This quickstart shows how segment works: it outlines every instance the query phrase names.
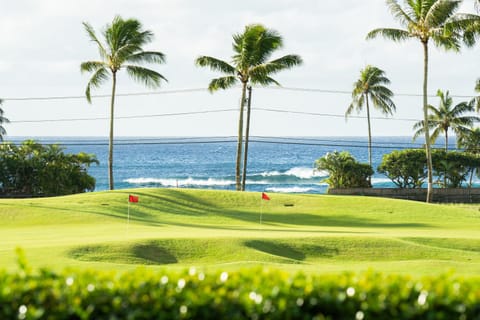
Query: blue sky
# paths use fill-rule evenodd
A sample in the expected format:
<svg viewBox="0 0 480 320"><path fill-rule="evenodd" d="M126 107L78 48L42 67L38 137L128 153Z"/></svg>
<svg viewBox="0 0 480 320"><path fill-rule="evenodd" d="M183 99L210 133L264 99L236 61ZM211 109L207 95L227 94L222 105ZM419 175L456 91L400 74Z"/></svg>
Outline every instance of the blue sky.
<svg viewBox="0 0 480 320"><path fill-rule="evenodd" d="M87 21L98 31L117 14L125 18L137 18L156 35L148 49L161 51L167 55L167 63L156 68L170 81L152 95L117 98L116 116L140 118L117 119L115 129L116 136L236 136L237 111L173 116L154 116L163 114L238 109L239 88L213 94L203 91L173 93L177 90L206 88L210 79L218 75L208 70L195 67L194 60L198 55L210 55L227 60L231 57L232 34L241 32L246 24L259 23L277 30L284 38L285 47L278 55L292 53L300 54L304 60L303 66L278 74L275 78L286 88L302 88L349 92L361 69L370 63L384 70L392 82L391 89L398 94L420 94L422 78L422 47L415 41L397 44L381 39L366 41L365 36L369 30L378 27L397 27L383 0L307 1L281 0L243 1L195 0L103 0L18 0L3 2L0 14L0 97L5 99L3 107L5 114L13 123L5 126L10 136L105 136L109 133L107 120L48 122L27 122L33 120L82 119L103 118L107 116L109 99L95 97L91 106L84 99L48 100L15 100L27 97L83 96L88 77L79 72L80 62L97 58L97 51L86 35L81 22ZM366 136L366 121L362 118L345 120L342 116L351 100L349 94L286 90L254 89L251 135L269 136ZM431 49L429 92L433 94L439 89L449 90L453 96L472 96L475 80L480 77L480 44L470 49L464 48L460 54ZM395 97L397 112L392 120L373 120L373 135L412 135L412 122L403 119L421 119L421 97L399 95ZM117 93L153 92L127 79L127 74L120 74ZM322 115L269 112L261 109L288 110ZM473 1L465 0L461 12L473 12ZM108 94L111 87L107 84L93 94ZM435 105L438 101L431 97L430 102ZM455 102L467 99L458 97Z"/></svg>

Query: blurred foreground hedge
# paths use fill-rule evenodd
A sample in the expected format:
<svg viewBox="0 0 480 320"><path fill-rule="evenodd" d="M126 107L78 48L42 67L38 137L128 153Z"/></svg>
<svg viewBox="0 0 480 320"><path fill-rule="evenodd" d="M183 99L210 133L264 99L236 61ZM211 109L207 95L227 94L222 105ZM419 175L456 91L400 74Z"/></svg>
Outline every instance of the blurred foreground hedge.
<svg viewBox="0 0 480 320"><path fill-rule="evenodd" d="M370 272L357 275L348 274L332 276L312 276L299 273L293 275L279 271L260 268L230 272L204 273L193 268L182 272L139 270L133 272L121 273L93 271L66 271L59 273L43 270L33 273L23 268L19 272L11 273L0 271L0 319L219 319L480 319L480 279L462 279L449 275L419 280L404 276L390 276Z"/></svg>

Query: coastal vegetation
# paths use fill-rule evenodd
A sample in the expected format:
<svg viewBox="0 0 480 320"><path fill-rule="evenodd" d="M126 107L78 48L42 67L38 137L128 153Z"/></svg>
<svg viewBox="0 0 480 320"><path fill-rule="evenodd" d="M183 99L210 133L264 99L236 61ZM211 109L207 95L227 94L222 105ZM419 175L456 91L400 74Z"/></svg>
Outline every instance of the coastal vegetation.
<svg viewBox="0 0 480 320"><path fill-rule="evenodd" d="M95 179L87 173L87 169L93 164L98 164L96 156L84 153L74 154L65 154L60 146L56 145L43 145L32 140L28 140L17 146L12 143L6 143L0 144L0 195L9 197L54 196L86 192L95 190Z"/></svg>
<svg viewBox="0 0 480 320"><path fill-rule="evenodd" d="M244 115L245 103L247 100L247 88L251 85L280 85L279 82L272 78L272 75L284 70L289 69L302 63L302 59L299 55L289 54L276 59L270 60L272 54L282 48L283 44L283 39L277 31L267 28L259 24L252 24L245 27L243 33L233 35L233 46L234 53L231 63L209 56L201 56L197 58L195 62L197 66L210 68L211 70L223 73L225 76L211 80L208 88L212 92L222 89L229 89L240 81L241 87L241 91L240 108L238 122L238 134L235 172L236 190L245 190L245 174L241 179L242 167L246 170L247 164L247 154L242 161L242 154L248 152L248 129L247 131L245 145L243 141L244 133ZM249 104L247 119L250 120L250 106L251 102L249 99ZM249 127L249 120L246 126Z"/></svg>
<svg viewBox="0 0 480 320"><path fill-rule="evenodd" d="M432 131L430 137L431 141L429 142L433 145L442 132L445 138L445 151L448 151L449 141L449 130L452 130L456 135L458 137L464 133L468 134L470 129L474 126L474 124L480 121L480 118L476 116L466 115L464 114L474 112L473 102L462 102L454 106L453 105L453 100L448 91L444 92L438 89L437 94L440 100L440 103L438 109L431 105L428 106L429 113L428 118L429 131ZM424 121L419 121L413 127L416 131L414 135L414 140L425 133Z"/></svg>
<svg viewBox="0 0 480 320"><path fill-rule="evenodd" d="M116 16L111 23L106 26L102 32L103 42L97 36L92 26L85 22L83 24L88 36L92 42L96 43L100 56L100 60L93 60L81 63L81 72L93 73L87 85L85 94L88 102L91 103L91 89L99 87L108 80L111 75L112 81L112 86L110 106L109 135L108 169L109 187L110 191L114 189L113 163L114 117L114 110L117 80L117 74L121 69L125 69L128 75L132 78L148 87L154 88L159 87L162 80L166 81L165 77L156 71L142 66L143 63L157 64L161 64L165 62L165 55L157 51L145 51L143 47L152 41L153 37L153 33L148 30L144 30L142 25L137 19L130 19L124 20L120 16Z"/></svg>
<svg viewBox="0 0 480 320"><path fill-rule="evenodd" d="M328 177L322 181L326 182L330 188L362 188L364 187L371 188L371 177L374 172L370 164L359 163L349 152L345 151L339 152L337 151L329 153L315 161L315 166L317 170L324 170L328 172Z"/></svg>
<svg viewBox="0 0 480 320"><path fill-rule="evenodd" d="M0 108L0 141L4 141L4 137L7 133L5 127L4 129L4 124L9 123L9 119L4 116L4 112L2 108ZM4 100L0 99L0 106L2 105L3 101Z"/></svg>
<svg viewBox="0 0 480 320"><path fill-rule="evenodd" d="M368 153L369 165L372 166L372 142L371 125L370 106L369 102L371 101L374 107L386 115L392 115L396 108L394 103L392 100L393 96L393 92L386 86L390 84L390 80L385 76L385 72L374 66L368 65L362 70L361 70L359 79L354 84L354 88L352 92L352 101L345 114L347 118L355 108L359 113L365 105L365 109L366 107L368 130Z"/></svg>
<svg viewBox="0 0 480 320"><path fill-rule="evenodd" d="M380 36L398 42L410 39L418 39L422 45L424 62L423 79L423 117L424 127L430 128L428 112L428 80L429 58L429 47L432 42L437 46L446 50L459 51L462 41L468 45L473 45L475 41L475 32L478 32L479 16L474 15L456 14L462 2L463 1L448 1L442 0L424 1L420 0L412 1L406 1L403 9L397 0L387 0L386 2L393 16L399 22L403 29L391 28L380 28L370 31L367 36L367 39L372 39ZM431 142L429 130L424 130L425 140L425 146L427 165L427 202L432 202L433 172L431 150Z"/></svg>

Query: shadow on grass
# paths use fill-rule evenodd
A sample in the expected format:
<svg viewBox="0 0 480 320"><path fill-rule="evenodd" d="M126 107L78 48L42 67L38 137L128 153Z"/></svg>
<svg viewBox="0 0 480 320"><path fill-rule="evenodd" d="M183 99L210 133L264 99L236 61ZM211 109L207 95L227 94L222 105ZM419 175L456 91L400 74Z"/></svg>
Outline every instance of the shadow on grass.
<svg viewBox="0 0 480 320"><path fill-rule="evenodd" d="M299 261L303 261L310 257L331 257L339 253L336 248L329 248L311 243L307 243L294 247L286 243L276 241L256 240L245 241L245 246L262 252L281 257L295 260Z"/></svg>

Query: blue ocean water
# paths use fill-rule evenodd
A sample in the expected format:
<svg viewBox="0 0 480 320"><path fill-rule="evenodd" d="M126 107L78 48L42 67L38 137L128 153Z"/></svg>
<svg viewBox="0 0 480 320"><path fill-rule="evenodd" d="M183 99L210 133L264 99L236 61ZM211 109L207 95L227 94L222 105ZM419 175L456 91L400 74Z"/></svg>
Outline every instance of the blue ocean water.
<svg viewBox="0 0 480 320"><path fill-rule="evenodd" d="M235 167L236 141L235 137L199 138L128 138L122 137L115 140L114 151L114 180L116 189L143 187L160 187L199 188L235 190ZM327 137L283 138L252 137L249 146L249 156L246 187L247 191L258 191L300 193L325 193L328 186L321 181L328 175L313 168L315 160L332 151L348 151L359 161L368 163L367 137ZM43 143L57 143L65 147L67 153L85 152L95 154L101 165L93 165L88 172L96 178L96 191L108 189L107 162L108 142L106 138L59 138L34 138ZM412 137L373 137L372 157L374 170L380 163L383 155L397 149L422 147L422 141L412 142ZM383 175L376 173L372 179L373 187L394 187L393 183ZM15 143L24 138L14 138Z"/></svg>

